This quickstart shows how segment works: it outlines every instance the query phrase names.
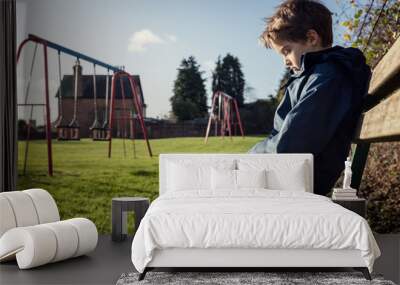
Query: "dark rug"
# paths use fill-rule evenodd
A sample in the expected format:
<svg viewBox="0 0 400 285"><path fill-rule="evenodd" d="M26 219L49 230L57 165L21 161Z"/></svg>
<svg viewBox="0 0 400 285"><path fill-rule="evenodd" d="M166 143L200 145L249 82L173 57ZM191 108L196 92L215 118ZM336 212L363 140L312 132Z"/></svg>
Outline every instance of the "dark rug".
<svg viewBox="0 0 400 285"><path fill-rule="evenodd" d="M132 273L122 274L116 285L151 284L155 284L159 285L168 284L176 285L191 284L221 284L225 285L238 284L251 284L284 285L305 284L350 285L357 284L396 285L392 281L384 280L382 276L372 274L372 281L366 280L361 272L155 272L149 271L144 280L138 281L139 273Z"/></svg>

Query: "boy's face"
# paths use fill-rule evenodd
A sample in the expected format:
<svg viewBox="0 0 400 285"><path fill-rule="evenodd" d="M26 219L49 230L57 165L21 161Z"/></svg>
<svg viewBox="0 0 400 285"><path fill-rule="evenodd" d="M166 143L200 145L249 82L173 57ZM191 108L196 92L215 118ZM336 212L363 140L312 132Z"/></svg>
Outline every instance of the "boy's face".
<svg viewBox="0 0 400 285"><path fill-rule="evenodd" d="M323 49L320 44L320 39L318 35L314 33L307 35L307 40L303 42L296 42L281 40L277 39L271 42L271 45L274 50L283 57L285 66L296 72L300 70L301 64L300 60L302 55L308 52L318 51Z"/></svg>

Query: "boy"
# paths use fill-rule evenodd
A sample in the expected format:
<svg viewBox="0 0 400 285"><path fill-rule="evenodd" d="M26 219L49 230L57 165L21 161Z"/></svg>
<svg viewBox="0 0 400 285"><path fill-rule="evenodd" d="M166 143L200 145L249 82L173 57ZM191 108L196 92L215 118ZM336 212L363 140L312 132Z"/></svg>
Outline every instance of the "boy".
<svg viewBox="0 0 400 285"><path fill-rule="evenodd" d="M361 112L363 98L367 93L371 73L363 55L358 49L336 46L332 47L332 23L331 12L319 2L311 0L287 0L278 7L274 15L266 20L266 27L261 37L266 47L271 48L282 55L285 65L290 68L291 75L286 87L285 94L276 111L274 119L274 125L270 135L263 141L254 146L248 153L312 153L314 157L314 193L322 195L329 193L344 168L344 162L349 152L352 138Z"/></svg>

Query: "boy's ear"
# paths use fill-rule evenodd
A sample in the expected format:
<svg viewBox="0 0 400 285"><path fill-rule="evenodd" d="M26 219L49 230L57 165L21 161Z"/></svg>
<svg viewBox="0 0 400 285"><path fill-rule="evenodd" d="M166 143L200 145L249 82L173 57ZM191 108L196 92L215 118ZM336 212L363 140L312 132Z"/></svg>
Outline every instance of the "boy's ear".
<svg viewBox="0 0 400 285"><path fill-rule="evenodd" d="M318 47L321 46L321 39L319 35L314 29L309 29L311 30L308 30L306 35L307 39L307 43L314 47Z"/></svg>

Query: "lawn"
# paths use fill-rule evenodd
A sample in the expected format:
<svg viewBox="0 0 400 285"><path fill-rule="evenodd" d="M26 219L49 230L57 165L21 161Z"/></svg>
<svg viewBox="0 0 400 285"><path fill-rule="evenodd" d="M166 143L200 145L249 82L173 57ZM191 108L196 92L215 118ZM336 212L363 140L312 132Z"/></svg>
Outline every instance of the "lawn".
<svg viewBox="0 0 400 285"><path fill-rule="evenodd" d="M45 141L31 141L29 147L29 154L26 175L22 175L25 142L19 142L19 166L18 189L41 188L48 190L56 200L62 219L77 217L86 217L94 221L100 233L110 233L111 201L112 197L127 196L138 196L147 197L153 200L158 196L158 154L163 153L245 153L249 148L262 139L262 137L234 137L232 141L228 138L211 137L206 145L203 138L180 138L151 140L150 142L153 152L153 158L149 157L143 140L136 140L135 144L136 152L136 158L133 157L133 144L130 140L125 140L126 152L124 156L123 140L113 140L113 150L111 159L107 158L108 142L94 142L88 139L68 142L53 141L53 151L54 177L47 176L47 157ZM132 215L128 219L132 225ZM131 225L128 229L132 231Z"/></svg>

